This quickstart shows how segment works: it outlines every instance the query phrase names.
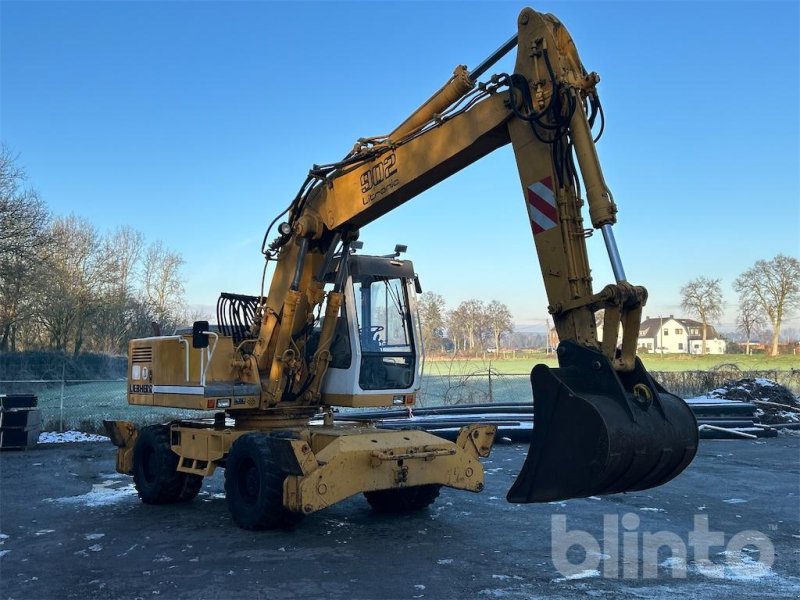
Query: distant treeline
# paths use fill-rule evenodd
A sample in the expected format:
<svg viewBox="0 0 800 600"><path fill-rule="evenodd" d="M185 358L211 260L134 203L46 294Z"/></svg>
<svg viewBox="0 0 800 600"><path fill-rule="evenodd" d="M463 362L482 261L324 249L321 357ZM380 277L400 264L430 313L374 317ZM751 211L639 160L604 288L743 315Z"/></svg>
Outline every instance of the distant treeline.
<svg viewBox="0 0 800 600"><path fill-rule="evenodd" d="M159 241L147 243L143 234L127 226L105 233L98 231L92 223L75 215L53 216L34 188L29 186L23 169L17 165L15 156L4 146L0 145L0 351L58 350L78 355L84 352L119 354L126 352L128 339L150 334L153 321L161 325L161 331L170 331L180 322L193 322L183 301L182 257Z"/></svg>

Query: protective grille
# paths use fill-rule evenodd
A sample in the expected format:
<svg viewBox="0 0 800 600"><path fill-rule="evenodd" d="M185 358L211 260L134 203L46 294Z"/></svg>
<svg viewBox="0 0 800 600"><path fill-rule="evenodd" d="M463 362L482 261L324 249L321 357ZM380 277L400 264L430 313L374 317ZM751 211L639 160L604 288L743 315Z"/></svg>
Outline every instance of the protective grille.
<svg viewBox="0 0 800 600"><path fill-rule="evenodd" d="M151 345L146 347L136 347L132 349L131 354L131 363L148 363L152 362L153 354L153 349Z"/></svg>

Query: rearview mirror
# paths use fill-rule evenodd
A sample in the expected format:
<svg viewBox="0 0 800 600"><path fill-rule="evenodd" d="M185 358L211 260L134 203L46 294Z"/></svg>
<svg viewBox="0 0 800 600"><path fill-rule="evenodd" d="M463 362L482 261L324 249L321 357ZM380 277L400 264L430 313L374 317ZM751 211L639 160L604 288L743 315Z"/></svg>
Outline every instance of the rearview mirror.
<svg viewBox="0 0 800 600"><path fill-rule="evenodd" d="M209 345L209 335L206 333L202 333L209 330L209 321L197 321L193 323L192 332L192 347L198 349L207 348Z"/></svg>

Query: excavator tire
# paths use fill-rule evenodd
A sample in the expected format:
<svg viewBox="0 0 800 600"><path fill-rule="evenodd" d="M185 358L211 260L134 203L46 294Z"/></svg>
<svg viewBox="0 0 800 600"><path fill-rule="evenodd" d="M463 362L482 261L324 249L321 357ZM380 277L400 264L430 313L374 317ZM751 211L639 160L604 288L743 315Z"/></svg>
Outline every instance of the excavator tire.
<svg viewBox="0 0 800 600"><path fill-rule="evenodd" d="M239 527L249 530L259 530L289 528L297 524L304 517L302 513L291 511L283 506L283 483L286 477L273 456L265 435L258 433L248 433L235 440L227 457L225 471L225 490L228 507L234 521Z"/></svg>
<svg viewBox="0 0 800 600"><path fill-rule="evenodd" d="M179 502L190 502L197 496L202 487L203 477L195 474L185 474L185 482L178 499Z"/></svg>
<svg viewBox="0 0 800 600"><path fill-rule="evenodd" d="M152 425L141 429L134 447L133 468L134 484L143 503L150 504L166 504L191 501L197 494L202 486L203 477L196 475L191 475L177 471L178 455L173 452L170 446L168 425Z"/></svg>
<svg viewBox="0 0 800 600"><path fill-rule="evenodd" d="M375 512L386 513L405 513L418 511L428 507L439 497L441 485L430 484L420 486L365 492L364 495Z"/></svg>

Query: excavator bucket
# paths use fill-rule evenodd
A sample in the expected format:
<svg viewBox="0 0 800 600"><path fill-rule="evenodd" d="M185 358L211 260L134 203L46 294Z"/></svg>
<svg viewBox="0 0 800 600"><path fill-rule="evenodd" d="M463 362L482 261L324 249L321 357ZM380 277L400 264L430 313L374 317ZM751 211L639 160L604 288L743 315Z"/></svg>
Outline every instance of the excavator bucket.
<svg viewBox="0 0 800 600"><path fill-rule="evenodd" d="M695 458L698 442L697 423L692 411L682 399L669 393L651 378L637 357L634 371L617 373L603 353L570 342L561 342L558 351L560 368L552 369L544 365L535 366L531 374L534 402L534 428L532 442L522 470L507 496L508 502L519 503L545 502L646 489L663 484L678 475Z"/></svg>

